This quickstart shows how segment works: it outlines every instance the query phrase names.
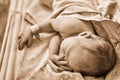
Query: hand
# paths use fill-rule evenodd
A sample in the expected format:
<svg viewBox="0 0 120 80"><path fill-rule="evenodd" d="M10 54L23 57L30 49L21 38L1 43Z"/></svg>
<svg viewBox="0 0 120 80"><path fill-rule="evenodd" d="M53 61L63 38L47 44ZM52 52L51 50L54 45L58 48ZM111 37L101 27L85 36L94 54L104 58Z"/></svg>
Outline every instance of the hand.
<svg viewBox="0 0 120 80"><path fill-rule="evenodd" d="M24 48L24 47L26 43L27 47L30 47L32 45L33 39L33 35L30 29L28 28L27 28L23 30L23 32L18 38L19 45L17 46L19 46L18 49L21 50Z"/></svg>
<svg viewBox="0 0 120 80"><path fill-rule="evenodd" d="M68 61L64 60L64 57L66 56L62 55L52 55L50 58L50 59L52 63L53 64L49 64L53 66L50 67L53 67L51 68L57 72L66 71L72 71L72 70L68 65Z"/></svg>
<svg viewBox="0 0 120 80"><path fill-rule="evenodd" d="M58 65L62 62L60 61L63 61L65 56L63 55L51 55L50 58L56 65Z"/></svg>

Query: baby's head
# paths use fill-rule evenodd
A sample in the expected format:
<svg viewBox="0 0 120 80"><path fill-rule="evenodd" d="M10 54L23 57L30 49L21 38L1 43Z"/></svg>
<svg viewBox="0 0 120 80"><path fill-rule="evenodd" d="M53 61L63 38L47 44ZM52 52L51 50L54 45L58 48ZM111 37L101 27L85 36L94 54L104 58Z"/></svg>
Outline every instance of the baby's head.
<svg viewBox="0 0 120 80"><path fill-rule="evenodd" d="M79 41L79 43L80 53L85 54L87 53L87 56L84 58L88 57L86 58L90 58L86 60L91 60L87 63L91 65L90 62L94 64L92 64L94 68L96 65L100 65L97 67L99 68L98 72L104 73L104 71L107 71L111 69L115 63L116 56L114 52L114 50L111 44L105 39L94 34L90 32L83 32L81 33L77 36L76 36Z"/></svg>
<svg viewBox="0 0 120 80"><path fill-rule="evenodd" d="M81 45L79 45L87 51L91 53L91 52L97 54L99 54L97 53L107 56L105 57L109 57L110 61L112 58L113 60L114 58L115 53L113 47L110 43L109 41L102 37L100 37L96 35L91 32L86 31L81 33L78 35L78 36L80 40L79 40ZM109 62L113 63L111 61Z"/></svg>

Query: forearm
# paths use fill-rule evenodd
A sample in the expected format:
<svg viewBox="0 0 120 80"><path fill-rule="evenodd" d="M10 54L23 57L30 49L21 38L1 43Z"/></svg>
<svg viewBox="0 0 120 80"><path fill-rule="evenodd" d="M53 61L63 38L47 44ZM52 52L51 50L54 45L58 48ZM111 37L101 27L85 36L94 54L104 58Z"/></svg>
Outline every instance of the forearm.
<svg viewBox="0 0 120 80"><path fill-rule="evenodd" d="M51 20L49 20L51 19L47 20L43 22L36 24L30 27L30 29L33 35L35 35L41 32L53 32L54 31L51 25Z"/></svg>
<svg viewBox="0 0 120 80"><path fill-rule="evenodd" d="M58 35L54 36L51 40L49 45L50 57L54 55L58 55L59 54L60 46L61 42L60 37L61 36Z"/></svg>

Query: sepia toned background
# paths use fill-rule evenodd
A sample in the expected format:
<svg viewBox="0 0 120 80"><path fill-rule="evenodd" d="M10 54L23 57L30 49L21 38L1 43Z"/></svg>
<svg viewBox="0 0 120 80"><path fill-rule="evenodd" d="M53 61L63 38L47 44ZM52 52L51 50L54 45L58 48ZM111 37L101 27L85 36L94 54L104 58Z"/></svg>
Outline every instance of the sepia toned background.
<svg viewBox="0 0 120 80"><path fill-rule="evenodd" d="M9 8L10 0L0 0L0 50L1 48L1 47L3 39L4 34L7 21L8 14Z"/></svg>
<svg viewBox="0 0 120 80"><path fill-rule="evenodd" d="M117 55L118 59L117 63L118 62L112 71L108 74L107 73L106 79L104 79L105 76L96 77L88 76L81 76L80 74L76 74L68 72L63 73L65 72L59 74L52 71L48 65L46 65L46 62L49 56L48 48L49 40L54 34L44 34L40 34L41 38L41 41L34 39L34 41L33 45L29 48L25 48L24 50L20 51L17 48L17 39L20 32L21 31L22 33L23 28L27 27L28 26L32 24L30 23L36 24L34 23L35 21L39 22L43 21L51 15L52 10L49 8L48 3L51 0L11 0L10 11L9 9L10 0L0 0L0 47L2 42L3 41L4 41L4 42L3 46L0 49L1 49L0 58L0 72L2 79L0 79L1 80L41 80L42 77L44 78L42 80L50 80L51 77L52 79L53 80L60 80L60 78L63 78L62 80L66 80L68 79L64 79L64 77L68 76L69 77L68 80L120 80L120 66L119 62L120 58L120 36L119 38L120 32L119 34L120 30L119 25L113 24L110 22L104 22L103 24L101 23L105 30L109 35L112 43L115 44L115 48ZM119 12L120 12L119 3L120 1L118 0L118 3L116 11L115 10L116 14L114 16L113 20L117 22L118 23L120 23ZM101 35L101 31L102 31L103 34L103 30L100 30L99 29L98 23L94 23L96 24L96 29ZM98 0L84 0L87 1L91 1L91 3ZM4 39L4 40L3 39L4 32L9 35L6 35ZM10 12L9 15L8 21L7 20L8 13L9 12ZM101 0L101 1L102 4L103 2L102 1L107 1L105 0ZM7 27L6 26L6 22L8 22ZM47 3L45 3L41 1L45 1ZM15 5L18 4L17 6ZM5 30L6 27L6 32ZM44 79L47 78L49 79ZM68 0L64 0L66 1ZM72 0L74 1L76 0ZM8 27L8 31L7 29Z"/></svg>

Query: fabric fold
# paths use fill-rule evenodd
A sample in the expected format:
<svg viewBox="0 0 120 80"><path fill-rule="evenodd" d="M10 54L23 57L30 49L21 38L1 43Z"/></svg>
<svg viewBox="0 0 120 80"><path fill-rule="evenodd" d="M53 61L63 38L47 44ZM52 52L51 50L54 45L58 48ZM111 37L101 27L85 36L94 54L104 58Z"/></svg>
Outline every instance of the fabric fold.
<svg viewBox="0 0 120 80"><path fill-rule="evenodd" d="M117 70L118 72L119 70L119 63L117 63L113 69L107 74L106 78L104 78L105 76L98 77L98 78L90 76L83 76L79 73L74 73L65 71L61 73L57 73L53 71L52 70L47 62L47 61L49 57L49 47L48 47L50 39L56 34L54 33L41 33L39 34L40 40L36 39L34 35L34 40L33 45L29 48L25 47L22 51L18 50L17 47L18 43L17 42L17 38L24 28L28 27L35 24L38 24L46 19L55 18L59 17L60 15L65 16L71 17L75 17L79 19L91 21L98 35L104 37L108 37L113 45L115 49L117 56L117 62L119 62L120 58L119 59L120 52L119 54L120 47L119 43L120 37L119 38L120 30L119 25L120 21L119 16L120 15L119 6L120 2L118 0L115 6L115 8L114 13L111 18L107 16L103 16L103 11L101 11L97 10L98 6L102 6L104 9L108 9L108 7L105 7L101 5L103 3L108 1L106 0L79 0L53 0L53 2L48 0L48 4L46 0L22 0L16 1L17 3L14 2L14 0L10 0L15 4L11 4L11 7L9 15L13 19L8 19L8 27L6 30L6 35L4 39L4 44L2 47L2 54L4 54L1 62L2 67L1 70L1 75L3 80L35 80L43 78L43 80L50 80L51 77L52 79L53 80L60 80L58 79L65 80L67 76L68 80L91 80L89 79L96 80L115 80L119 78L120 78L118 75L120 75L119 73L115 74ZM11 14L12 10L13 12L13 7L17 7L15 5L20 5L15 10L20 12L22 15L17 14L13 17ZM26 5L28 1L29 5ZM115 75L116 76L111 76L111 75ZM102 27L102 28L99 27L103 26Z"/></svg>

